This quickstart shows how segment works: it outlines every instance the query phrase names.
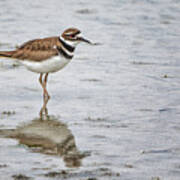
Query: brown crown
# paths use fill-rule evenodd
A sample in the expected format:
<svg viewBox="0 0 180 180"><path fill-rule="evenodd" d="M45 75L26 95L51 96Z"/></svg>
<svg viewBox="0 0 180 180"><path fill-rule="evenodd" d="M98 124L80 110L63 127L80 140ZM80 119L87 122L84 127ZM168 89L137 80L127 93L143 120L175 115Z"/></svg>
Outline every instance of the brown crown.
<svg viewBox="0 0 180 180"><path fill-rule="evenodd" d="M81 32L81 31L75 28L70 28L66 29L62 34L62 36L64 39L71 40L75 40L76 35L80 34Z"/></svg>

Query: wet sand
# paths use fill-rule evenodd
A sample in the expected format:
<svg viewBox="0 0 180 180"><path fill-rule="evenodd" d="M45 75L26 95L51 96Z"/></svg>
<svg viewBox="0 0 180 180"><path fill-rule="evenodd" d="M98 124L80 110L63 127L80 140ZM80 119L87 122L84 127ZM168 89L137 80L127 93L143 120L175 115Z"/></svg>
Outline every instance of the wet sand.
<svg viewBox="0 0 180 180"><path fill-rule="evenodd" d="M72 26L80 28L85 36L95 42L102 43L98 46L89 46L83 43L77 47L76 55L70 64L60 72L53 74L49 76L48 88L51 98L47 105L48 113L48 118L43 120L38 116L43 104L42 91L38 81L39 75L28 71L23 67L9 60L0 59L0 179L26 179L48 180L55 179L90 180L108 179L139 180L179 180L180 174L180 164L179 160L180 154L180 128L179 124L180 112L180 98L179 53L180 45L179 22L180 16L179 9L180 1L172 0L162 0L156 1L150 0L138 1L134 0L124 1L80 1L76 2L71 0L61 2L56 0L50 1L39 1L35 2L14 0L14 4L7 1L0 1L0 19L1 23L0 30L0 50L12 49L28 40L41 37L58 35L65 29Z"/></svg>

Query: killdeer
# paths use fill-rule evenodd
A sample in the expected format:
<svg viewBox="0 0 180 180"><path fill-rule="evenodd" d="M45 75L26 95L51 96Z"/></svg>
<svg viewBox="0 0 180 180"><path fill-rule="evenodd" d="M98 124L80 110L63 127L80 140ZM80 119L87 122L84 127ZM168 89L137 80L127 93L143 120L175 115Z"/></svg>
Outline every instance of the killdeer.
<svg viewBox="0 0 180 180"><path fill-rule="evenodd" d="M49 37L41 39L36 39L26 42L16 49L17 50L11 51L0 51L0 57L4 58L8 58L17 60L21 63L29 70L38 73L40 73L39 81L43 89L43 93L44 99L49 99L50 97L46 88L49 73L57 72L63 68L70 62L73 57L76 46L81 42L92 44L89 40L86 39L81 36L81 31L75 28L68 28L59 36L53 37Z"/></svg>

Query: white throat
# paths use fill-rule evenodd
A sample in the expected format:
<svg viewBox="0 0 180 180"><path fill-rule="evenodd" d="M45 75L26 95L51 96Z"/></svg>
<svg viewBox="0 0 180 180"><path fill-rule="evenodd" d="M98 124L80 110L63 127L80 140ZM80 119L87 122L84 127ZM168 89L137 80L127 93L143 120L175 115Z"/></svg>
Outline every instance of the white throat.
<svg viewBox="0 0 180 180"><path fill-rule="evenodd" d="M75 47L81 42L77 41L72 41L66 40L61 36L60 35L60 39L66 43L67 44L71 46Z"/></svg>

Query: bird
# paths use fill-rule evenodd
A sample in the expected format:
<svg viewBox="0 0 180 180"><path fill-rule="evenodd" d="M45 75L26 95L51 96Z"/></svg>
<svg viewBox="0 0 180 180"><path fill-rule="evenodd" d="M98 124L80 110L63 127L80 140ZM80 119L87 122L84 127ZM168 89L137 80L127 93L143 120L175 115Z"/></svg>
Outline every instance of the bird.
<svg viewBox="0 0 180 180"><path fill-rule="evenodd" d="M49 73L53 73L58 71L64 68L72 59L73 58L76 46L80 43L83 42L90 44L94 44L91 41L83 37L80 30L76 28L68 28L59 36L48 37L30 40L24 43L16 49L11 51L0 51L0 58L8 58L16 60L22 64L29 70L36 73L40 74L39 78L39 82L42 87L43 91L43 95L44 99L49 100L50 96L47 90L47 85L48 77Z"/></svg>

